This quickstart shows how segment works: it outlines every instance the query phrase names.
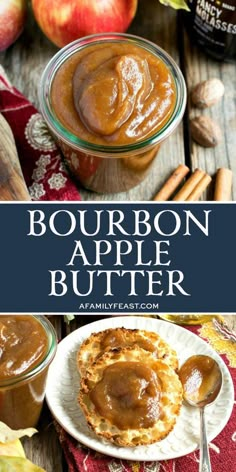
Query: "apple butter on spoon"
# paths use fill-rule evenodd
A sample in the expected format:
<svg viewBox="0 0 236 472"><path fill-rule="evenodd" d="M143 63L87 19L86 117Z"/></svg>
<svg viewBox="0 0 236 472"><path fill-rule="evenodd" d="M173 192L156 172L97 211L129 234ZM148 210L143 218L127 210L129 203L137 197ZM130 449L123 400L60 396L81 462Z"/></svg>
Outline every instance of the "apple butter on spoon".
<svg viewBox="0 0 236 472"><path fill-rule="evenodd" d="M213 402L217 397L220 391L222 384L222 375L220 367L214 359L205 355L195 355L186 360L180 369L179 373L179 377L183 387L183 394L184 398L189 405L200 408L200 457L199 472L211 472L211 467L207 439L205 420L205 407Z"/></svg>

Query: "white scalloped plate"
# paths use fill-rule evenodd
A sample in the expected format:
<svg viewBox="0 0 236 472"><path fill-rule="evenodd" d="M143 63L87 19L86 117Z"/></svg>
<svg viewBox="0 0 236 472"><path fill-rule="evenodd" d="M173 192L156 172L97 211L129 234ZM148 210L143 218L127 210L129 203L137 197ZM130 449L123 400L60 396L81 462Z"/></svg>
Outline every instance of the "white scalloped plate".
<svg viewBox="0 0 236 472"><path fill-rule="evenodd" d="M77 401L77 397L79 389L79 376L76 365L76 354L80 345L91 333L114 327L138 328L156 332L176 350L181 364L191 355L200 354L210 355L218 362L222 370L223 378L223 383L221 391L215 402L206 409L208 439L211 441L222 431L229 419L232 411L234 399L234 392L232 380L226 365L211 347L204 341L194 334L179 326L151 318L130 316L120 317L115 317L100 320L84 326L73 332L60 342L57 353L49 369L46 393L47 403L53 415L66 431L83 444L99 452L118 458L139 461L166 460L186 455L198 448L199 440L199 412L194 408L183 405L175 426L172 432L163 440L148 446L138 446L130 448L119 447L100 439L89 429Z"/></svg>

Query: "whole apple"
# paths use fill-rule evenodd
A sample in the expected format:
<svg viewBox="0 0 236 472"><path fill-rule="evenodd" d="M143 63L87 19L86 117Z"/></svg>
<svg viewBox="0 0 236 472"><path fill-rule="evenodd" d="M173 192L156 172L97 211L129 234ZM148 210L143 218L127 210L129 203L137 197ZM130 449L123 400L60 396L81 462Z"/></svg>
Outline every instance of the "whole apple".
<svg viewBox="0 0 236 472"><path fill-rule="evenodd" d="M26 0L0 0L0 52L6 49L13 43L14 43L21 33L24 27L26 18Z"/></svg>
<svg viewBox="0 0 236 472"><path fill-rule="evenodd" d="M33 10L36 20L44 33L53 43L60 47L62 47L71 42L81 37L91 34L109 32L122 32L126 31L135 15L137 6L137 0L32 0L32 4Z"/></svg>

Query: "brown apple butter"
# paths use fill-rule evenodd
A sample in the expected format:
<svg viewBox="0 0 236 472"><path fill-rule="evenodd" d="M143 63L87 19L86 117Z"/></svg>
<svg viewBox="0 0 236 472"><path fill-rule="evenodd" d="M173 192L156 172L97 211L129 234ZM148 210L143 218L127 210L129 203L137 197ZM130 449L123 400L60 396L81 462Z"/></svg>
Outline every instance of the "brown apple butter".
<svg viewBox="0 0 236 472"><path fill-rule="evenodd" d="M0 315L0 421L2 421L12 428L16 429L30 427L36 425L41 411L45 392L46 379L48 367L55 353L56 347L56 339L54 331L48 320L44 317L28 315Z"/></svg>
<svg viewBox="0 0 236 472"><path fill-rule="evenodd" d="M26 372L34 367L46 354L48 347L48 338L44 328L36 319L28 315L12 315L8 316L0 315L0 382L5 379L14 377Z"/></svg>
<svg viewBox="0 0 236 472"><path fill-rule="evenodd" d="M137 336L136 335L135 340L131 341L126 339L125 335L122 331L118 332L111 332L105 335L101 343L101 352L105 352L107 348L112 349L137 345L147 351L154 353L156 349L152 342L147 339L142 338L141 336Z"/></svg>
<svg viewBox="0 0 236 472"><path fill-rule="evenodd" d="M221 374L215 360L211 358L204 355L195 355L188 359L188 361L184 363L179 372L179 377L184 389L184 393L186 394L187 398L192 400L194 402L199 402L202 398L206 398L207 393L211 392L215 390L216 384L221 385Z"/></svg>
<svg viewBox="0 0 236 472"><path fill-rule="evenodd" d="M152 135L165 125L172 113L176 102L176 91L173 78L164 61L145 49L128 42L106 42L106 44L93 44L70 56L61 66L56 73L51 88L51 99L52 107L60 122L70 131L80 138L91 143L106 145L124 145L137 142Z"/></svg>
<svg viewBox="0 0 236 472"><path fill-rule="evenodd" d="M160 404L161 388L157 374L146 364L141 362L117 362L105 368L102 379L98 382L90 393L90 398L99 414L107 419L121 430L131 429L148 428L153 426L160 416Z"/></svg>

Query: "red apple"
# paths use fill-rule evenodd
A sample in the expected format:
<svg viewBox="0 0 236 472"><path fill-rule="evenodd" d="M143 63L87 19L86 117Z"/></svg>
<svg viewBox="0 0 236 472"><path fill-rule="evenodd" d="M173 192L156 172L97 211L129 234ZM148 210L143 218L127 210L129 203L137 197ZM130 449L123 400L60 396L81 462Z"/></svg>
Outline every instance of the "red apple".
<svg viewBox="0 0 236 472"><path fill-rule="evenodd" d="M24 27L26 18L26 0L0 0L0 51L7 49L17 39L21 33Z"/></svg>
<svg viewBox="0 0 236 472"><path fill-rule="evenodd" d="M122 32L126 31L135 15L137 6L137 0L44 0L32 0L32 5L35 17L44 34L54 43L58 46L62 47L78 38L91 34L109 32Z"/></svg>

